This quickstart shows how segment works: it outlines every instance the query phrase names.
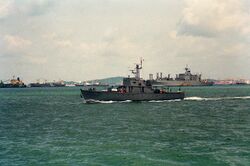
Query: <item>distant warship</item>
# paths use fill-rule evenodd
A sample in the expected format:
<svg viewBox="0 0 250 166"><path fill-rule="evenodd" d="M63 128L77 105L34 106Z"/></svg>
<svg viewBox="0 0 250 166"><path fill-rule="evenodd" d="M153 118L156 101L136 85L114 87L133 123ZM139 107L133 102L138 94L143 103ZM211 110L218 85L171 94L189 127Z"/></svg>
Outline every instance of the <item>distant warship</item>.
<svg viewBox="0 0 250 166"><path fill-rule="evenodd" d="M140 71L142 68L142 61L141 59L141 63L136 65L135 69L131 71L134 75L134 77L132 77L128 76L127 78L123 78L123 85L122 85L115 89L109 88L107 90L103 91L97 91L93 88L86 90L81 89L81 96L86 102L99 101L123 101L127 100L136 101L140 101L161 100L169 100L180 99L184 99L184 92L179 91L177 92L173 92L162 89L154 89L150 81L146 81L141 78L140 75Z"/></svg>
<svg viewBox="0 0 250 166"><path fill-rule="evenodd" d="M176 75L176 78L174 78L170 77L170 74L168 74L168 77L162 77L162 73L157 73L156 79L153 79L153 75L151 73L149 77L153 85L173 86L211 86L215 83L214 82L206 80L202 80L201 78L201 74L192 74L190 68L189 69L186 65L185 72L186 73L181 73Z"/></svg>

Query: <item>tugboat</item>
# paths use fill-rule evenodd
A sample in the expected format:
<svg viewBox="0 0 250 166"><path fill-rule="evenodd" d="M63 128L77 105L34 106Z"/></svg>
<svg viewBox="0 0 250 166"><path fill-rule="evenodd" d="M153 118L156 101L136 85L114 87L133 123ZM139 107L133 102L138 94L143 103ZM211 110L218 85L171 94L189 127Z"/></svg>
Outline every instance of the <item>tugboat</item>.
<svg viewBox="0 0 250 166"><path fill-rule="evenodd" d="M86 90L81 89L81 97L88 103L94 102L97 101L124 101L128 100L135 101L141 101L162 100L167 100L184 99L185 93L180 91L176 92L167 91L163 89L154 89L152 85L150 80L146 81L141 78L140 75L140 71L142 68L142 59L140 63L141 64L136 64L135 69L131 70L133 75L134 73L134 77L133 77L128 76L127 78L123 78L123 84L117 88L116 89L110 88L106 90L102 91L98 91L94 88L90 88Z"/></svg>

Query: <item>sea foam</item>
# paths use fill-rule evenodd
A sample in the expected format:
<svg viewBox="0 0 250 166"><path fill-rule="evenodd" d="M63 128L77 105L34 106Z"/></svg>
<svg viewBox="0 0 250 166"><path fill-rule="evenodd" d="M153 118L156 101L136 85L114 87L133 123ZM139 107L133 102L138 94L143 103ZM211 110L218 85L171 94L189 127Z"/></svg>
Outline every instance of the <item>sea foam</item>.
<svg viewBox="0 0 250 166"><path fill-rule="evenodd" d="M250 96L242 96L228 97L215 97L209 98L194 96L192 97L187 97L183 100L199 101L206 101L221 100L225 100L240 99L250 99Z"/></svg>

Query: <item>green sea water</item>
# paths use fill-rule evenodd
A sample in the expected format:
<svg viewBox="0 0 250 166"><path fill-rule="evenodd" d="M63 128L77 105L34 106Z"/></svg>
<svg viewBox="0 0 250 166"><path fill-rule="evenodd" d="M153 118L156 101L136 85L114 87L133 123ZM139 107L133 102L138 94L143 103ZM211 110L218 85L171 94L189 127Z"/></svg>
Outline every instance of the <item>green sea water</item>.
<svg viewBox="0 0 250 166"><path fill-rule="evenodd" d="M122 165L141 166L204 166L208 165L217 166L250 166L250 86L215 86L213 87L197 87L183 88L187 95L186 100L180 101L122 102L111 102L95 104L84 104L81 99L79 87L69 88L36 88L14 89L0 89L0 166L31 166L35 165L70 166L92 165L97 166L118 166Z"/></svg>

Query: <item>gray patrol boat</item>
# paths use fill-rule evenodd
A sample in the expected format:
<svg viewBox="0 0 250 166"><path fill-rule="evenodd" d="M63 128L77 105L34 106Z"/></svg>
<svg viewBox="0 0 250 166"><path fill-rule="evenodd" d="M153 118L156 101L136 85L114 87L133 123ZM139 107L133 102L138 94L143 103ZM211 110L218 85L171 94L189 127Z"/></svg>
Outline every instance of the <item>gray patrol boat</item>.
<svg viewBox="0 0 250 166"><path fill-rule="evenodd" d="M142 59L140 64L136 64L135 69L131 71L134 75L134 77L132 77L128 76L127 78L123 78L123 85L120 86L115 89L111 88L109 88L106 90L102 91L98 91L93 88L89 88L88 90L81 89L81 96L86 102L105 101L124 101L128 100L135 101L141 101L162 100L167 100L184 99L185 94L179 90L180 91L174 92L170 90L160 89L156 89L152 87L151 81L147 81L143 80L140 76L140 71L142 68Z"/></svg>

